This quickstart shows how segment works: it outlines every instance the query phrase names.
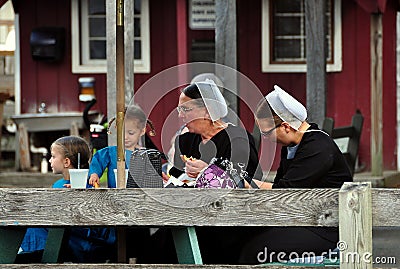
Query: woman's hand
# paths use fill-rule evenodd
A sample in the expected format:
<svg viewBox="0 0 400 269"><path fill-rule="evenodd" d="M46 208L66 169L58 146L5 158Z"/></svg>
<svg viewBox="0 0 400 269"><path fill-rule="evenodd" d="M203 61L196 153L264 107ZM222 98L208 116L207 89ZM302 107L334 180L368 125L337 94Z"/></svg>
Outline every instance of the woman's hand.
<svg viewBox="0 0 400 269"><path fill-rule="evenodd" d="M99 176L95 173L91 174L89 179L88 184L94 186L94 187L99 186L100 180Z"/></svg>
<svg viewBox="0 0 400 269"><path fill-rule="evenodd" d="M185 171L188 176L192 178L196 178L201 171L203 169L209 165L205 162L201 160L193 159L189 158L185 163Z"/></svg>

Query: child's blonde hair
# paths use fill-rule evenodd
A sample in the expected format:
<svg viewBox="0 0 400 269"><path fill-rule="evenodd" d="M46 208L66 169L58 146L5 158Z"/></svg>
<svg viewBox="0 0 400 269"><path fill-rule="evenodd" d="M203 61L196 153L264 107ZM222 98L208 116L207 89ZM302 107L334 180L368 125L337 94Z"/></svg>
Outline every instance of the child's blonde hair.
<svg viewBox="0 0 400 269"><path fill-rule="evenodd" d="M130 104L129 106L125 108L125 120L138 120L139 124L139 128L141 129L146 127L146 125L149 125L150 129L149 134L151 136L155 136L156 134L154 126L151 120L149 120L144 112L140 106L136 104ZM109 121L108 133L110 134L110 128L112 124L115 120L115 117Z"/></svg>
<svg viewBox="0 0 400 269"><path fill-rule="evenodd" d="M69 158L71 162L72 168L78 168L78 152L79 154L79 168L85 168L85 169L89 168L89 165L91 157L91 150L88 142L84 139L78 136L66 136L58 139L52 143L51 148L58 147L61 151L65 158Z"/></svg>

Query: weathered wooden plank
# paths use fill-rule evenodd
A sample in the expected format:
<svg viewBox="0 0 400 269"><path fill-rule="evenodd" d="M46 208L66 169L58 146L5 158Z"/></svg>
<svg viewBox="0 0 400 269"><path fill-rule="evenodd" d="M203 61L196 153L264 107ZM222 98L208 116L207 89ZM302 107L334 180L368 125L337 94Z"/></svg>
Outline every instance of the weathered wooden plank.
<svg viewBox="0 0 400 269"><path fill-rule="evenodd" d="M116 1L112 0L106 0L106 21L107 43L107 115L111 118L116 115L117 82L116 44ZM134 51L134 18L133 14L134 6L134 1L124 1L124 48L124 53L125 59L131 59L125 61L124 65L125 101L126 105L133 98L134 82L134 63L133 59ZM111 132L108 136L108 145L116 145L117 137L115 132Z"/></svg>
<svg viewBox="0 0 400 269"><path fill-rule="evenodd" d="M371 173L375 176L381 176L383 173L383 134L382 130L383 114L383 79L383 36L382 13L371 13L370 36L371 70L370 81L371 79Z"/></svg>
<svg viewBox="0 0 400 269"><path fill-rule="evenodd" d="M258 190L254 191L242 190L229 191L225 190L173 189L148 189L144 190L136 189L93 189L89 190L67 189L41 189L1 188L0 193L0 226L28 226L111 225L124 226L128 225L149 226L290 226L301 225L338 226L338 189L290 190ZM395 217L400 210L400 189L374 188L372 192L372 202L373 226L400 226L400 219Z"/></svg>
<svg viewBox="0 0 400 269"><path fill-rule="evenodd" d="M382 226L391 227L400 226L400 219L398 215L400 211L400 189L398 188L393 189L385 188L372 188L372 206L373 226Z"/></svg>
<svg viewBox="0 0 400 269"><path fill-rule="evenodd" d="M339 193L339 240L338 247L341 252L340 263L340 269L372 268L372 210L371 187L371 183L346 183L342 187Z"/></svg>
<svg viewBox="0 0 400 269"><path fill-rule="evenodd" d="M110 119L115 116L116 108L116 60L115 62L116 56L116 4L115 0L106 0L106 15L107 49L107 67L107 114ZM115 132L111 132L108 136L108 145L116 145L117 137Z"/></svg>
<svg viewBox="0 0 400 269"><path fill-rule="evenodd" d="M0 226L65 226L72 225L85 226L94 225L102 226L110 225L125 226L129 225L148 226L294 226L338 226L338 190L333 189L295 190L260 190L254 191L240 190L170 189L89 189L85 190L73 189L0 189Z"/></svg>
<svg viewBox="0 0 400 269"><path fill-rule="evenodd" d="M28 133L26 126L22 123L18 125L18 136L20 151L19 149L20 159L20 167L22 171L30 170L31 166L31 161L30 157Z"/></svg>
<svg viewBox="0 0 400 269"><path fill-rule="evenodd" d="M306 77L307 107L309 114L308 116L310 121L315 122L321 126L325 117L326 109L326 91L327 87L326 76L326 60L327 54L326 29L326 1L316 0L305 0L305 15L306 39L307 72Z"/></svg>
<svg viewBox="0 0 400 269"><path fill-rule="evenodd" d="M216 0L215 5L216 18L215 25L215 62L220 65L215 65L215 73L223 82L225 90L223 94L229 105L229 108L236 114L238 114L238 90L236 72L228 72L227 67L237 70L237 22L236 1L224 0ZM237 117L231 115L227 115L230 121L235 124L239 124Z"/></svg>

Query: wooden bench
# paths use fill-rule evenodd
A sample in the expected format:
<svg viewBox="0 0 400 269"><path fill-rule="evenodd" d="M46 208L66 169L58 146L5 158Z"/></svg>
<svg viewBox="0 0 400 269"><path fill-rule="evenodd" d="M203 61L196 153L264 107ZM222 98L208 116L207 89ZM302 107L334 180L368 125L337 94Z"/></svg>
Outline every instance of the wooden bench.
<svg viewBox="0 0 400 269"><path fill-rule="evenodd" d="M358 109L354 115L353 114L351 125L349 126L345 126L341 127L333 128L331 136L335 141L338 145L342 152L343 153L352 175L354 175L355 168L359 149L360 140L363 124L364 118Z"/></svg>
<svg viewBox="0 0 400 269"><path fill-rule="evenodd" d="M400 189L371 189L370 183L347 183L340 189L307 189L241 190L159 189L89 189L85 190L73 189L0 189L0 261L2 268L185 268L251 268L255 266L237 265L176 265L92 264L13 264L18 249L27 227L48 227L52 229L54 240L61 236L62 228L79 226L154 227L172 227L175 232L175 241L179 263L201 263L201 257L195 258L199 251L194 227L203 226L310 226L340 227L340 241L347 243L347 249L342 253L353 252L361 255L372 252L372 226L400 226L400 218L396 217L400 209ZM372 264L345 262L341 260L340 268L372 268ZM276 265L270 265L266 268L284 268ZM313 268L305 266L297 268ZM52 249L57 253L57 247Z"/></svg>

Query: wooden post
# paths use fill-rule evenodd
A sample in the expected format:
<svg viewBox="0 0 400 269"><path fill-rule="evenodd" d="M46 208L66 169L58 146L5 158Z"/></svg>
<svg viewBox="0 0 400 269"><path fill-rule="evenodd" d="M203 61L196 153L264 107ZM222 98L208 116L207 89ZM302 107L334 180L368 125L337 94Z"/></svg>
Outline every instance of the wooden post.
<svg viewBox="0 0 400 269"><path fill-rule="evenodd" d="M3 117L4 105L4 101L0 99L0 161L2 157L1 154L1 145L2 133L1 129L2 130Z"/></svg>
<svg viewBox="0 0 400 269"><path fill-rule="evenodd" d="M383 50L382 47L382 14L371 14L371 31L370 42L371 54L371 86L371 172L372 176L383 176L383 153L382 114L382 74L383 76L382 59Z"/></svg>
<svg viewBox="0 0 400 269"><path fill-rule="evenodd" d="M133 43L134 35L134 18L133 14L134 6L134 1L124 1L124 6L125 10L124 15L124 37L125 41L124 48L124 54L126 59L133 59L125 62L125 103L127 103L133 98L134 84L134 41ZM107 59L116 59L116 13L116 7L115 0L106 0L106 20L107 42ZM117 109L116 106L116 76L117 74L116 61L108 60L107 63L107 114L110 120L115 114ZM112 128L111 132L108 136L108 145L116 145L117 138L116 129Z"/></svg>
<svg viewBox="0 0 400 269"><path fill-rule="evenodd" d="M229 105L229 108L237 115L228 116L230 121L235 124L238 124L238 103L237 98L238 94L237 89L237 78L234 72L226 72L224 65L233 68L231 69L237 70L237 51L236 6L236 1L226 0L216 0L215 3L216 16L215 31L215 62L224 66L218 66L215 67L215 74L222 80L224 87L228 90L223 92L223 94Z"/></svg>
<svg viewBox="0 0 400 269"><path fill-rule="evenodd" d="M134 26L135 28L134 21L134 1L124 1L124 10L125 8L124 17L124 58L132 60L126 60L124 64L125 69L124 73L125 81L124 90L125 98L125 104L127 104L133 100L134 94Z"/></svg>
<svg viewBox="0 0 400 269"><path fill-rule="evenodd" d="M372 268L372 263L373 259L372 254L372 210L371 187L371 183L352 183L346 182L344 184L339 192L339 240L338 247L340 251L340 269L361 268Z"/></svg>
<svg viewBox="0 0 400 269"><path fill-rule="evenodd" d="M77 122L76 123L75 121L71 123L70 130L70 135L79 136L79 128Z"/></svg>
<svg viewBox="0 0 400 269"><path fill-rule="evenodd" d="M116 20L116 7L115 0L106 0L106 15L107 47L107 59L116 59L116 26L115 28ZM112 60L108 60L107 63L107 110L108 120L115 116L116 106L116 61ZM108 145L112 146L116 146L116 139L117 135L116 133L116 129L110 128L111 132L108 136Z"/></svg>
<svg viewBox="0 0 400 269"><path fill-rule="evenodd" d="M187 1L185 0L177 0L176 3L176 21L177 29L176 27L177 35L177 40L176 38L177 46L177 63L180 64L184 64L188 62L188 56L187 33ZM187 78L186 74L185 74L184 78ZM180 73L177 74L180 75Z"/></svg>
<svg viewBox="0 0 400 269"><path fill-rule="evenodd" d="M18 125L18 135L20 158L20 169L23 171L27 171L31 168L30 151L29 146L28 133L27 129L23 123L22 123Z"/></svg>
<svg viewBox="0 0 400 269"><path fill-rule="evenodd" d="M307 59L306 91L307 95L307 107L309 114L308 116L310 121L314 122L321 126L324 120L326 111L326 57L327 53L326 30L326 1L318 0L306 0L305 5L306 45Z"/></svg>

